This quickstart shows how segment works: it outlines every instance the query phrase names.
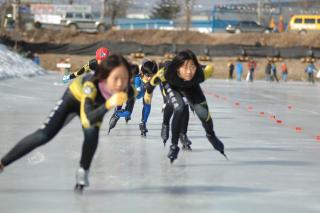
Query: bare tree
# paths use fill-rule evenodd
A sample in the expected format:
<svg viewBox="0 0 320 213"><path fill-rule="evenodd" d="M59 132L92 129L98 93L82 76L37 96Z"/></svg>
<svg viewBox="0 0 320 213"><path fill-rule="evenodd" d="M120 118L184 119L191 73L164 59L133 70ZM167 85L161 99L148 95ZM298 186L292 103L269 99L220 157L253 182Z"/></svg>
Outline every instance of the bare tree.
<svg viewBox="0 0 320 213"><path fill-rule="evenodd" d="M185 30L189 30L191 26L192 14L192 10L195 3L195 0L186 0L184 1L185 5L185 19L186 17L185 24Z"/></svg>
<svg viewBox="0 0 320 213"><path fill-rule="evenodd" d="M7 12L11 5L9 0L7 0L1 5L0 9L1 17L0 35L3 35L5 32L5 24L6 16Z"/></svg>
<svg viewBox="0 0 320 213"><path fill-rule="evenodd" d="M112 26L115 25L115 20L118 16L119 17L125 16L129 5L129 1L127 0L107 0L106 3L107 9L106 7L107 13L105 13L109 16L110 16Z"/></svg>

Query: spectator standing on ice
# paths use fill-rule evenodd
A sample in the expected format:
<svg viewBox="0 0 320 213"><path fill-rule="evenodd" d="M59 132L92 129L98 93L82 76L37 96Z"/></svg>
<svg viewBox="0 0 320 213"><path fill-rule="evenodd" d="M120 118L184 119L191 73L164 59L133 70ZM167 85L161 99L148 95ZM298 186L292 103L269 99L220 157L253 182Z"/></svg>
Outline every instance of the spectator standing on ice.
<svg viewBox="0 0 320 213"><path fill-rule="evenodd" d="M241 81L243 72L243 66L240 60L238 58L236 62L236 67L237 81Z"/></svg>
<svg viewBox="0 0 320 213"><path fill-rule="evenodd" d="M274 78L278 83L279 81L279 80L277 76L277 68L275 62L272 62L271 65L271 79L273 82Z"/></svg>
<svg viewBox="0 0 320 213"><path fill-rule="evenodd" d="M314 73L318 72L317 71L317 70L313 62L310 62L306 68L305 71L308 75L308 82L313 83L315 83L314 78Z"/></svg>
<svg viewBox="0 0 320 213"><path fill-rule="evenodd" d="M257 64L256 63L253 59L249 59L251 60L248 62L249 75L249 79L247 79L251 82L253 82L254 74L254 73L256 69Z"/></svg>
<svg viewBox="0 0 320 213"><path fill-rule="evenodd" d="M265 70L265 77L266 81L271 81L271 71L272 65L271 67L271 62L272 61L268 60Z"/></svg>
<svg viewBox="0 0 320 213"><path fill-rule="evenodd" d="M281 65L282 79L285 83L287 80L288 74L288 70L287 66L285 62L284 61Z"/></svg>
<svg viewBox="0 0 320 213"><path fill-rule="evenodd" d="M234 63L230 60L228 64L228 78L229 80L233 80L233 76L234 68L235 68Z"/></svg>

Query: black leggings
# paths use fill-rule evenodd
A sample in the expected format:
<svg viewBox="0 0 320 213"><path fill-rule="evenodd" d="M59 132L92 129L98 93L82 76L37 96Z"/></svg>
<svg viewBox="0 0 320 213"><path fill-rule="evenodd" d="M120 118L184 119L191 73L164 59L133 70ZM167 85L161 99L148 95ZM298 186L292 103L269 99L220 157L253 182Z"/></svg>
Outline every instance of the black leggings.
<svg viewBox="0 0 320 213"><path fill-rule="evenodd" d="M79 115L80 109L80 104L72 95L68 89L62 97L58 102L41 128L37 130L33 133L27 136L20 141L1 159L2 165L7 166L16 160L22 157L30 152L34 149L49 142L71 119L75 114ZM80 164L85 170L89 169L92 160L98 143L99 129L98 127L91 127L86 129L83 128L84 135L84 139Z"/></svg>
<svg viewBox="0 0 320 213"><path fill-rule="evenodd" d="M170 120L173 114L174 110L173 104L169 101L168 97L164 94L163 93L163 89L166 91L164 88L165 87L169 88L168 87L168 86L161 84L160 90L163 97L163 100L165 104L165 107L163 111L163 124L169 126ZM183 112L184 116L183 117L180 133L187 134L188 125L189 121L189 111L187 103L184 107Z"/></svg>
<svg viewBox="0 0 320 213"><path fill-rule="evenodd" d="M173 105L169 102L170 103L166 103L163 113L163 124L169 126L170 120L174 112L174 109ZM187 103L184 107L183 112L183 118L181 126L180 133L187 134L188 125L189 121L189 111Z"/></svg>
<svg viewBox="0 0 320 213"><path fill-rule="evenodd" d="M206 99L199 85L196 85L190 88L176 88L169 86L167 83L164 87L167 95L167 98L173 107L173 113L174 113L171 125L172 139L172 144L178 145L178 143L180 130L182 129L186 117L188 118L185 113L188 109L183 97L186 97L190 106L194 109L204 128L207 134L212 135L214 134L213 126L213 122L209 112L207 104Z"/></svg>

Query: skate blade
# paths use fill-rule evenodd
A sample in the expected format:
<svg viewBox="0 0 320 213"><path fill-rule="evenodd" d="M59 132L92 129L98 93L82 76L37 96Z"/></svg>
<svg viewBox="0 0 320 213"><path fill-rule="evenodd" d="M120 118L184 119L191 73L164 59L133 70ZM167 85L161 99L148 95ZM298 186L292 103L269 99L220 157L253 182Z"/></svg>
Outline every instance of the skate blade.
<svg viewBox="0 0 320 213"><path fill-rule="evenodd" d="M74 192L78 194L82 194L83 192L84 186L79 184L76 184L74 190Z"/></svg>
<svg viewBox="0 0 320 213"><path fill-rule="evenodd" d="M109 128L107 135L111 134L110 133L110 130Z"/></svg>
<svg viewBox="0 0 320 213"><path fill-rule="evenodd" d="M219 152L228 160L229 160L227 156L224 152Z"/></svg>
<svg viewBox="0 0 320 213"><path fill-rule="evenodd" d="M185 147L182 147L182 150L188 152L192 152L192 148L189 146Z"/></svg>
<svg viewBox="0 0 320 213"><path fill-rule="evenodd" d="M163 140L164 147L166 147L166 140Z"/></svg>

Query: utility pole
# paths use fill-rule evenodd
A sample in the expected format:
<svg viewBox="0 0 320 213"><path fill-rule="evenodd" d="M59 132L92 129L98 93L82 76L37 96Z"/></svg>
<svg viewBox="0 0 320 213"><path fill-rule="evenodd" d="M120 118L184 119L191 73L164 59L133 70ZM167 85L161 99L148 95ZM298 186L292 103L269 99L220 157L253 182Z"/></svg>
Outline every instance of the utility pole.
<svg viewBox="0 0 320 213"><path fill-rule="evenodd" d="M17 50L18 43L18 39L19 41L21 31L20 26L20 0L14 0L14 3L12 4L13 10L13 16L15 24L15 33L14 38L15 42L14 46L14 50Z"/></svg>
<svg viewBox="0 0 320 213"><path fill-rule="evenodd" d="M262 12L263 8L263 5L262 0L258 0L257 3L257 15L258 23L261 24L262 24L262 20L263 10Z"/></svg>
<svg viewBox="0 0 320 213"><path fill-rule="evenodd" d="M0 33L1 36L4 35L6 30L5 29L5 25L7 24L5 24L7 12L8 8L9 10L10 5L10 1L8 0L6 0L5 3L2 4L1 9L1 18Z"/></svg>
<svg viewBox="0 0 320 213"><path fill-rule="evenodd" d="M185 0L185 9L186 19L186 23L185 30L189 31L189 30L191 26L192 13L192 9L194 4L194 0Z"/></svg>

